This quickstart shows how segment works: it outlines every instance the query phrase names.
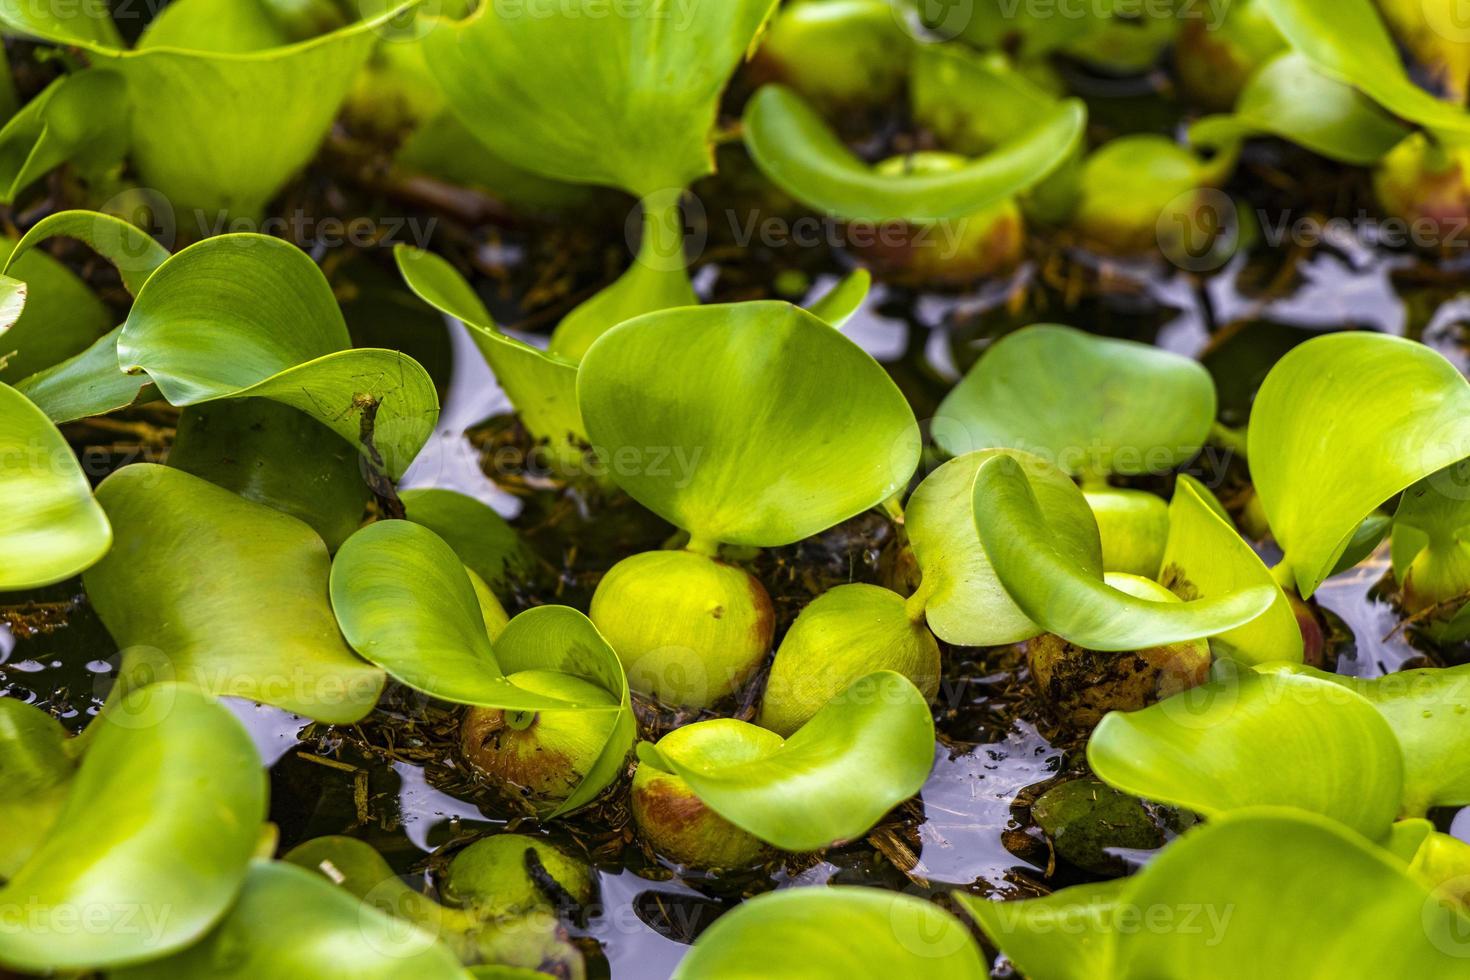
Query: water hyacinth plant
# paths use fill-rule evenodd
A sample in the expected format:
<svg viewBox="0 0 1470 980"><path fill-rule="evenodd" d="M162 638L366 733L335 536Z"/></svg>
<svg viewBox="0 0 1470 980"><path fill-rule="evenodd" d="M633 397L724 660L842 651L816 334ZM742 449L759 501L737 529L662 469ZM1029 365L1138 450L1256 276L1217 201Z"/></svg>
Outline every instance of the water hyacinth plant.
<svg viewBox="0 0 1470 980"><path fill-rule="evenodd" d="M0 2L0 780L0 973L44 977L664 978L1426 976L1464 975L1470 872L1470 569L1463 239L1470 47L1449 0L1058 5L857 0L366 0L180 0L162 5Z"/></svg>

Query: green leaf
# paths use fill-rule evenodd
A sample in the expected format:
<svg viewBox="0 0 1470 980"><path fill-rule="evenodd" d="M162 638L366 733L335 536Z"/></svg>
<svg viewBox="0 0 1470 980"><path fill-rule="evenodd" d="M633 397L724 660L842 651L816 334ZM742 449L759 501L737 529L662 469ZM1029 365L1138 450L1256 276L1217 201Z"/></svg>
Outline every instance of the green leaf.
<svg viewBox="0 0 1470 980"><path fill-rule="evenodd" d="M414 293L435 309L464 323L527 429L537 438L549 440L553 448L565 447L580 454L580 444L587 440L576 398L577 364L502 334L472 288L447 261L432 253L399 244L393 252L401 275Z"/></svg>
<svg viewBox="0 0 1470 980"><path fill-rule="evenodd" d="M352 83L379 38L379 29L399 14L408 4L325 35L295 44L248 51L209 50L216 28L206 27L212 37L186 36L172 39L178 46L148 46L132 52L90 48L94 63L112 68L126 78L132 113L131 156L144 182L164 194L180 219L195 219L206 229L225 216L255 216L316 153Z"/></svg>
<svg viewBox="0 0 1470 980"><path fill-rule="evenodd" d="M494 908L467 902L467 907L448 907L414 889L394 873L382 856L369 844L351 837L329 836L310 840L288 852L284 860L313 872L332 882L340 893L354 897L364 911L384 914L404 923L398 933L422 931L469 962L533 964L562 976L582 976L582 955L565 940L565 931L548 906L523 907L501 904ZM524 855L532 843L547 873L561 884L566 859L548 845L517 835L499 835L482 839L459 853L441 880L441 894L454 894L455 873L480 874L492 880L470 884L508 885L540 897L542 893L525 872ZM501 846L515 847L516 840L521 842L515 869L487 867L476 859L483 855L493 861ZM503 903L513 898L501 887L493 897ZM506 883L506 870L517 877ZM547 974L532 972L531 980ZM315 974L308 970L290 977ZM475 864L466 871L461 862Z"/></svg>
<svg viewBox="0 0 1470 980"><path fill-rule="evenodd" d="M266 781L250 736L228 711L191 686L165 683L139 690L108 706L96 721L80 768L50 836L0 891L0 904L30 910L33 926L0 932L0 963L25 972L76 971L127 964L170 953L195 941L224 913L241 885L266 810Z"/></svg>
<svg viewBox="0 0 1470 980"><path fill-rule="evenodd" d="M1422 882L1397 858L1331 820L1302 811L1279 808L1255 808L1195 827L1122 885L1081 885L1025 902L988 902L960 892L954 894L1022 973L1037 980L1078 980L1101 976L1160 977L1213 976L1460 976L1464 971L1464 937L1470 923L1450 896Z"/></svg>
<svg viewBox="0 0 1470 980"><path fill-rule="evenodd" d="M1260 558L1234 528L1211 507L1205 488L1185 473L1177 478L1174 497L1169 507L1169 530L1160 581L1183 599L1217 596L1229 596L1249 588L1270 588L1276 596L1268 609L1258 619L1211 637L1211 649L1245 664L1284 661L1300 662L1303 655L1303 637L1291 604Z"/></svg>
<svg viewBox="0 0 1470 980"><path fill-rule="evenodd" d="M959 891L952 894L994 944L1027 976L1040 980L1086 980L1109 975L1113 948L1113 920L1132 880L1126 878L1069 887L1040 898L1018 901L986 900Z"/></svg>
<svg viewBox="0 0 1470 980"><path fill-rule="evenodd" d="M977 155L1021 135L1036 124L1037 119L1055 108L1058 99L1022 73L1007 56L999 52L979 53L957 45L925 44L915 49L909 82L909 99L915 121L936 135L943 147L952 152Z"/></svg>
<svg viewBox="0 0 1470 980"><path fill-rule="evenodd" d="M1404 775L1403 801L1399 813L1405 816L1419 816L1432 807L1470 805L1470 728L1465 723L1470 714L1470 667L1430 668L1402 671L1376 678L1360 678L1331 674L1310 667L1290 666L1293 673L1340 685L1365 699L1382 714L1396 736L1402 751Z"/></svg>
<svg viewBox="0 0 1470 980"><path fill-rule="evenodd" d="M629 687L621 661L587 616L569 607L552 605L530 608L514 617L495 641L495 653L503 669L513 675L522 671L552 670L589 681L608 693L619 710L610 716L603 749L575 791L545 817L551 819L573 811L591 802L622 773L637 736L637 722L632 710Z"/></svg>
<svg viewBox="0 0 1470 980"><path fill-rule="evenodd" d="M951 980L981 980L989 975L977 947L964 925L949 912L921 898L876 888L847 886L786 888L743 902L702 933L674 973L674 980L743 980L758 975L769 980L806 980L813 977L907 977L941 976ZM764 950L757 969L751 958L754 950Z"/></svg>
<svg viewBox="0 0 1470 980"><path fill-rule="evenodd" d="M0 592L33 588L64 580L93 565L107 552L114 538L107 518L93 497L91 487L68 443L41 410L15 389L0 383L0 494L6 502L6 519L0 523Z"/></svg>
<svg viewBox="0 0 1470 980"><path fill-rule="evenodd" d="M117 164L126 152L127 127L130 111L124 79L118 73L103 69L85 69L56 79L8 120L0 133L0 202L13 203L28 187L61 164L73 161L85 172Z"/></svg>
<svg viewBox="0 0 1470 980"><path fill-rule="evenodd" d="M1427 624L1432 631L1470 598L1470 511L1470 490L1467 486L1467 461L1461 461L1426 477L1404 491L1392 519L1391 559L1394 577L1398 585L1402 604L1411 613L1433 612Z"/></svg>
<svg viewBox="0 0 1470 980"><path fill-rule="evenodd" d="M346 640L361 655L409 687L450 702L525 711L589 708L607 710L608 704L581 705L534 693L516 686L496 658L469 575L455 551L429 529L408 521L387 520L372 524L355 533L339 551L331 569L331 603ZM559 665L539 663L540 669L559 669Z"/></svg>
<svg viewBox="0 0 1470 980"><path fill-rule="evenodd" d="M1041 459L1014 451L982 450L952 459L930 473L911 495L906 508L905 524L922 576L920 594L929 627L945 642L966 646L993 646L1019 642L1044 632L1020 610L1000 581L982 545L972 516L975 475L982 463L998 455L1013 455L1028 467L1037 502L1052 531L1052 541L1077 567L1102 575L1102 558L1097 528L1089 505L1068 476Z"/></svg>
<svg viewBox="0 0 1470 980"><path fill-rule="evenodd" d="M26 255L6 267L3 311L0 318L0 379L13 385L84 350L110 329L113 316L86 284L59 262L43 252Z"/></svg>
<svg viewBox="0 0 1470 980"><path fill-rule="evenodd" d="M699 541L775 547L807 537L884 501L906 484L919 459L920 437L911 409L883 368L859 347L810 313L782 302L762 301L669 310L626 321L602 336L586 354L578 376L578 394L590 438L618 484L634 498Z"/></svg>
<svg viewBox="0 0 1470 980"><path fill-rule="evenodd" d="M521 168L564 181L608 185L642 197L654 191L682 188L714 170L710 143L721 90L775 4L774 0L731 0L718 4L682 8L673 0L656 0L612 13L595 0L574 0L559 13L484 6L461 22L439 22L423 40L428 64L456 115L480 141Z"/></svg>
<svg viewBox="0 0 1470 980"><path fill-rule="evenodd" d="M209 239L178 252L154 272L140 291L117 342L120 362L127 371L145 370L167 400L182 407L232 397L267 397L309 414L358 447L392 476L401 475L432 432L439 409L432 378L415 362L398 352L375 349L350 350L346 326L324 274L301 250L281 240L258 234L232 234Z"/></svg>
<svg viewBox="0 0 1470 980"><path fill-rule="evenodd" d="M1233 670L1214 680L1138 711L1108 713L1094 731L1087 748L1088 765L1109 785L1137 796L1181 806L1211 818L1232 810L1261 805L1288 806L1323 814L1371 838L1382 838L1399 812L1403 788L1403 767L1393 731L1371 704L1332 682L1307 675Z"/></svg>
<svg viewBox="0 0 1470 980"><path fill-rule="evenodd" d="M865 835L888 810L918 792L926 780L933 759L933 725L926 699L905 677L890 671L878 671L855 681L773 752L751 761L722 766L715 760L685 759L672 755L658 755L659 767L682 778L706 805L738 827L783 850L795 852L815 850Z"/></svg>
<svg viewBox="0 0 1470 980"><path fill-rule="evenodd" d="M179 416L175 439L167 458L168 465L190 473L252 501L271 507L306 523L321 536L333 552L361 525L369 494L357 453L342 439L315 420L289 406L263 398L245 398L188 407Z"/></svg>
<svg viewBox="0 0 1470 980"><path fill-rule="evenodd" d="M72 238L84 243L116 267L128 292L136 296L152 273L169 258L169 251L140 228L113 215L87 210L68 210L47 215L26 231L15 245L0 272L9 275L13 266L19 278L26 279L26 268L16 264L43 242L56 237Z"/></svg>
<svg viewBox="0 0 1470 980"><path fill-rule="evenodd" d="M1248 586L1235 592L1178 603L1137 598L1106 583L1101 573L1077 561L1074 548L1064 554L1022 465L1009 455L997 455L981 464L973 488L974 521L982 544L1002 585L1025 615L1045 630L1088 650L1138 650L1212 636L1243 625L1262 614L1276 599L1277 590L1267 585Z"/></svg>
<svg viewBox="0 0 1470 980"><path fill-rule="evenodd" d="M1168 471L1193 457L1205 441L1214 418L1216 403L1213 382L1204 367L1194 360L1136 342L1097 337L1069 327L1038 323L997 340L940 405L933 426L934 440L952 456L986 448L1021 448L1073 474L1135 474Z"/></svg>
<svg viewBox="0 0 1470 980"><path fill-rule="evenodd" d="M0 699L0 781L8 790L0 802L0 817L7 831L0 845L0 880L12 877L44 841L47 834L54 825L75 774L75 762L68 750L67 732L55 718L35 706L11 697Z"/></svg>
<svg viewBox="0 0 1470 980"><path fill-rule="evenodd" d="M806 308L809 312L839 329L860 309L870 290L872 278L867 269L860 267L847 274L818 299L809 303Z"/></svg>
<svg viewBox="0 0 1470 980"><path fill-rule="evenodd" d="M1056 169L1081 141L1086 113L1079 100L1065 100L1039 118L1030 129L966 166L943 173L882 174L853 154L806 101L790 90L775 84L765 86L748 102L744 117L745 144L757 166L773 183L807 205L846 220L927 222L967 216L1033 187Z"/></svg>
<svg viewBox="0 0 1470 980"><path fill-rule="evenodd" d="M1470 385L1445 358L1422 344L1386 335L1351 332L1317 337L1289 351L1268 374L1254 402L1248 433L1251 476L1270 527L1302 597L1309 597L1324 580L1362 521L1387 499L1433 472L1470 455ZM1362 378L1373 377L1374 384L1364 387Z"/></svg>
<svg viewBox="0 0 1470 980"><path fill-rule="evenodd" d="M109 7L87 5L71 8L53 4L35 4L20 0L0 0L0 22L7 32L39 40L51 40L57 43L92 43L105 47L120 48L123 43L111 16Z"/></svg>
<svg viewBox="0 0 1470 980"><path fill-rule="evenodd" d="M449 489L423 488L400 491L400 498L405 507L407 519L430 529L452 547L462 562L498 593L507 591L513 581L527 575L536 559L523 539L492 507L474 498Z"/></svg>
<svg viewBox="0 0 1470 980"><path fill-rule="evenodd" d="M284 862L256 861L251 865L238 901L221 922L199 943L171 957L112 974L119 980L169 980L180 977L209 977L221 980L296 980L303 977L350 976L364 980L462 980L469 975L452 951L429 933L382 912L311 871Z"/></svg>
<svg viewBox="0 0 1470 980"><path fill-rule="evenodd" d="M1285 38L1321 72L1358 89L1393 115L1431 129L1440 137L1459 144L1470 140L1470 116L1463 108L1439 100L1412 82L1399 56L1397 47L1371 0L1343 0L1326 7L1308 0L1264 0L1264 8Z"/></svg>
<svg viewBox="0 0 1470 980"><path fill-rule="evenodd" d="M129 406L137 402L145 389L152 389L146 375L125 373L118 365L117 345L123 329L119 325L76 355L32 375L19 383L17 389L44 411L53 422L62 423L109 413Z"/></svg>
<svg viewBox="0 0 1470 980"><path fill-rule="evenodd" d="M245 697L330 723L357 722L373 708L383 684L382 672L358 659L343 642L327 599L329 561L326 546L312 529L294 518L245 499L178 469L137 463L118 470L99 486L97 498L113 524L117 539L109 556L83 578L92 604L121 650L139 647L158 651L167 661L167 670L215 694Z"/></svg>
<svg viewBox="0 0 1470 980"><path fill-rule="evenodd" d="M1262 133L1292 141L1330 160L1357 166L1372 166L1411 132L1358 91L1318 71L1309 59L1297 52L1287 52L1264 64L1251 78L1242 91L1231 114L1204 118L1190 126L1189 139L1196 145L1221 148Z"/></svg>

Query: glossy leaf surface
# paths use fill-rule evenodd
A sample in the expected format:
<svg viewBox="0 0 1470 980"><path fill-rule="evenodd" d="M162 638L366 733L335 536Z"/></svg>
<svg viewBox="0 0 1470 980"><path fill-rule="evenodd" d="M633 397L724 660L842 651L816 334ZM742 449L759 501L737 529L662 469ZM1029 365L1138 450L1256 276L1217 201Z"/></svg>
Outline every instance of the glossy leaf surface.
<svg viewBox="0 0 1470 980"><path fill-rule="evenodd" d="M671 310L635 318L604 334L587 353L578 376L578 394L592 443L609 465L612 478L645 506L704 541L774 547L806 537L882 502L905 484L918 461L920 439L911 408L883 368L864 351L814 315L789 304L767 301Z"/></svg>
<svg viewBox="0 0 1470 980"><path fill-rule="evenodd" d="M904 676L881 670L854 682L773 752L749 761L723 767L714 761L662 755L645 743L639 753L651 753L659 767L684 779L705 804L738 827L784 850L799 852L818 849L864 835L889 809L918 791L928 775L933 756L933 726L926 699Z"/></svg>
<svg viewBox="0 0 1470 980"><path fill-rule="evenodd" d="M227 909L241 885L265 812L266 780L250 737L229 712L189 685L164 683L136 691L108 706L95 722L82 763L52 831L26 864L0 890L0 902L22 903L40 917L37 927L0 934L0 963L29 972L107 967L140 961L175 951L199 938Z"/></svg>
<svg viewBox="0 0 1470 980"><path fill-rule="evenodd" d="M337 723L358 721L372 709L383 684L383 672L356 657L342 640L327 600L329 557L323 540L305 523L175 468L136 463L118 470L98 487L98 499L113 524L117 539L111 554L83 578L93 606L122 651L137 647L159 651L172 675L195 683L214 694L239 696L267 703L319 720Z"/></svg>
<svg viewBox="0 0 1470 980"><path fill-rule="evenodd" d="M106 515L93 498L91 487L68 443L42 411L17 390L0 383L0 493L6 502L7 517L0 524L0 591L33 588L65 579L93 565L106 553L114 538Z"/></svg>
<svg viewBox="0 0 1470 980"><path fill-rule="evenodd" d="M1470 455L1470 385L1444 357L1422 344L1381 334L1338 333L1312 339L1287 353L1268 374L1254 402L1248 433L1251 475L1271 529L1302 597L1309 597L1325 578L1363 520L1387 499L1422 478ZM1363 376L1375 379L1371 387L1361 384Z"/></svg>
<svg viewBox="0 0 1470 980"><path fill-rule="evenodd" d="M809 206L845 220L925 222L967 216L1033 187L1054 170L1079 145L1086 112L1077 100L1063 101L1021 135L962 167L945 173L884 175L855 156L802 97L780 85L766 85L749 101L744 118L746 145L760 170L776 185Z"/></svg>
<svg viewBox="0 0 1470 980"><path fill-rule="evenodd" d="M1082 565L1055 546L1055 531L1049 524L1023 467L1010 456L998 455L980 465L974 487L974 520L982 543L1000 581L1022 612L1044 629L1089 650L1138 650L1219 634L1254 620L1276 601L1276 589L1265 584L1245 586L1236 592L1181 602L1163 602L1135 597L1105 584L1101 574Z"/></svg>

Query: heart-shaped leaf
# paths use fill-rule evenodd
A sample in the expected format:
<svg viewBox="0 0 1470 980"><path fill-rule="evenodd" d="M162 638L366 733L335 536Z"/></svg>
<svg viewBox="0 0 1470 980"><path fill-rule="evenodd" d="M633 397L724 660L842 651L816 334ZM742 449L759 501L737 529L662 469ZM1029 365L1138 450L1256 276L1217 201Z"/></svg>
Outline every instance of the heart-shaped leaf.
<svg viewBox="0 0 1470 980"><path fill-rule="evenodd" d="M770 950L760 963L759 975L770 980L796 980L815 977L901 977L940 976L954 980L981 980L988 975L977 946L963 924L946 910L918 897L871 888L847 886L787 888L743 902L703 932L674 972L674 980L742 980L752 975L752 950Z"/></svg>
<svg viewBox="0 0 1470 980"><path fill-rule="evenodd" d="M400 272L411 291L437 310L464 323L528 430L538 438L549 440L553 449L564 446L580 455L580 443L587 441L576 399L577 364L500 333L475 291L447 261L432 253L402 245L395 247L394 256Z"/></svg>
<svg viewBox="0 0 1470 980"><path fill-rule="evenodd" d="M1076 886L1037 900L991 903L960 892L955 895L1022 973L1037 980L1074 980L1102 976L1158 977L1279 975L1284 976L1456 976L1463 971L1464 936L1470 923L1450 894L1424 883L1398 858L1327 818L1283 807L1244 810L1190 830L1136 875L1119 884Z"/></svg>
<svg viewBox="0 0 1470 980"><path fill-rule="evenodd" d="M805 538L884 501L904 486L917 464L921 441L911 408L884 369L863 350L816 316L783 302L763 301L663 311L622 323L601 337L588 351L578 374L578 396L593 446L608 463L613 480L638 501L690 534L698 547L709 548L715 542L770 547Z"/></svg>
<svg viewBox="0 0 1470 980"><path fill-rule="evenodd" d="M1212 650L1246 664L1280 661L1300 662L1303 655L1303 637L1291 604L1255 551L1210 504L1207 490L1187 474L1179 475L1169 511L1169 528L1160 581L1183 599L1232 595L1249 588L1271 588L1276 597L1265 613L1250 622L1210 638Z"/></svg>
<svg viewBox="0 0 1470 980"><path fill-rule="evenodd" d="M515 664L501 664L491 643L473 586L457 553L431 530L410 521L375 522L354 534L336 555L331 574L332 605L347 641L358 653L410 687L446 701L521 711L615 708L619 702L621 668L610 648L588 644L584 633L571 648L536 646L537 655L514 655L527 648L522 627L507 644ZM580 704L538 694L515 685L505 674L528 669L557 670L587 679L609 691L607 703Z"/></svg>
<svg viewBox="0 0 1470 980"><path fill-rule="evenodd" d="M1320 72L1306 56L1288 51L1265 64L1250 78L1229 115L1207 117L1190 126L1189 137L1197 145L1222 148L1259 134L1276 136L1296 143L1331 160L1358 166L1372 166L1412 131L1352 87Z"/></svg>
<svg viewBox="0 0 1470 980"><path fill-rule="evenodd" d="M1136 342L1097 337L1069 327L1038 323L997 340L940 405L933 426L934 440L953 456L988 447L1022 449L1075 474L1133 474L1168 471L1196 455L1214 420L1216 402L1213 382L1207 370L1194 360Z"/></svg>
<svg viewBox="0 0 1470 980"><path fill-rule="evenodd" d="M993 646L1019 642L1045 632L1022 612L1000 581L982 544L972 517L974 476L983 462L997 455L1013 455L1027 467L1038 505L1051 530L1051 541L1075 566L1101 576L1102 560L1097 527L1088 503L1067 475L1039 458L1015 451L982 450L952 459L930 473L912 494L906 506L905 524L922 576L919 592L929 627L945 642L966 646Z"/></svg>
<svg viewBox="0 0 1470 980"><path fill-rule="evenodd" d="M1381 334L1341 333L1314 338L1288 352L1265 377L1252 409L1248 438L1251 475L1267 520L1302 597L1309 597L1330 572L1360 523L1388 498L1436 471L1470 455L1470 385L1445 358L1422 344ZM1364 388L1361 378L1372 377L1374 384Z"/></svg>
<svg viewBox="0 0 1470 980"><path fill-rule="evenodd" d="M1079 100L1064 100L1046 113L1025 132L965 166L942 173L883 174L854 155L802 97L780 85L766 85L748 102L744 117L745 144L757 166L777 186L809 206L846 220L927 222L970 215L1035 186L1059 166L1080 143L1086 112Z"/></svg>
<svg viewBox="0 0 1470 980"><path fill-rule="evenodd" d="M1109 785L1137 796L1181 806L1211 818L1228 811L1259 805L1289 806L1326 815L1370 838L1382 837L1399 812L1404 783L1403 768L1393 730L1369 702L1342 687L1312 676L1281 673L1259 674L1243 668L1138 711L1108 713L1094 731L1087 748L1089 766Z"/></svg>
<svg viewBox="0 0 1470 980"><path fill-rule="evenodd" d="M214 694L246 697L329 723L357 722L372 709L383 686L383 672L357 658L343 642L327 599L329 560L324 542L310 527L292 517L243 498L175 468L136 463L118 470L99 486L97 498L113 525L117 540L109 556L83 578L92 604L121 650L139 647L160 651L172 673Z"/></svg>
<svg viewBox="0 0 1470 980"><path fill-rule="evenodd" d="M1264 0L1264 8L1285 38L1323 73L1358 89L1395 116L1429 128L1444 139L1460 143L1470 141L1470 112L1436 98L1412 82L1399 56L1397 46L1370 0L1343 0L1328 7L1305 0Z"/></svg>
<svg viewBox="0 0 1470 980"><path fill-rule="evenodd" d="M1025 615L1042 628L1088 650L1140 650L1219 634L1254 620L1276 601L1277 590L1266 584L1247 586L1231 594L1206 597L1180 603L1143 599L1107 585L1101 573L1076 561L1074 548L1064 552L1056 543L1056 528L1050 525L1024 468L1012 457L1001 453L980 464L973 490L974 521L982 544L1002 585Z"/></svg>
<svg viewBox="0 0 1470 980"><path fill-rule="evenodd" d="M83 760L50 835L0 892L0 902L27 908L32 926L0 932L0 963L25 972L78 971L122 965L164 955L196 941L225 913L241 885L265 812L266 782L250 736L228 711L189 685L162 683L145 688L109 704L93 725Z"/></svg>
<svg viewBox="0 0 1470 980"><path fill-rule="evenodd" d="M95 564L108 550L114 537L106 515L93 498L91 487L66 440L41 410L15 389L0 383L0 493L6 501L7 515L0 527L0 591L27 589L62 581Z"/></svg>
<svg viewBox="0 0 1470 980"><path fill-rule="evenodd" d="M223 398L264 396L309 414L358 447L392 476L401 475L433 430L439 407L432 380L418 364L395 350L352 349L341 313L321 270L297 247L262 234L234 234L212 238L185 249L159 266L140 291L117 342L120 362L126 371L145 371L172 405L192 405Z"/></svg>
<svg viewBox="0 0 1470 980"><path fill-rule="evenodd" d="M1404 775L1400 815L1419 816L1434 806L1470 806L1470 733L1464 721L1470 716L1470 667L1410 669L1376 678L1359 678L1327 673L1309 667L1291 666L1293 673L1340 685L1365 699L1382 714L1397 738L1402 751Z"/></svg>
<svg viewBox="0 0 1470 980"><path fill-rule="evenodd" d="M681 777L707 806L738 827L783 850L798 852L822 849L838 841L860 838L893 806L917 793L926 779L933 760L933 725L926 699L908 679L890 671L878 671L854 682L774 751L759 758L733 765L721 765L715 760L663 755L646 742L639 749L644 762Z"/></svg>
<svg viewBox="0 0 1470 980"><path fill-rule="evenodd" d="M389 915L312 872L285 862L257 861L251 864L238 900L221 922L196 945L167 958L111 974L120 980L169 980L180 977L209 977L224 980L289 980L302 977L351 976L365 980L395 980L411 976L417 980L462 980L469 975L453 952L432 934Z"/></svg>
<svg viewBox="0 0 1470 980"><path fill-rule="evenodd" d="M721 90L775 4L774 0L734 0L693 10L670 0L653 0L611 15L597 0L574 0L558 14L540 15L485 5L461 22L439 22L423 40L428 65L456 115L479 140L521 168L565 181L613 186L642 197L655 191L682 188L714 169L710 143Z"/></svg>

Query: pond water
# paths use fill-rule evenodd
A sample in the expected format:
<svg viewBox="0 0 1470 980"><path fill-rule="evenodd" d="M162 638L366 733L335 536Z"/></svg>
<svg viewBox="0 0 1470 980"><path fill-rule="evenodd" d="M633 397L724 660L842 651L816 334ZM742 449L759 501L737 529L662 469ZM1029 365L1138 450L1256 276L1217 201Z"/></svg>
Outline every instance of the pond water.
<svg viewBox="0 0 1470 980"><path fill-rule="evenodd" d="M935 720L942 738L921 797L895 811L868 838L770 873L723 884L681 877L638 850L623 815L602 810L546 829L499 814L454 762L447 713L390 693L380 710L359 726L333 730L267 707L233 702L271 771L271 819L280 826L282 849L322 834L346 833L371 842L400 875L431 887L425 859L433 850L504 828L546 835L596 863L600 897L583 922L569 925L588 957L589 976L655 980L667 977L693 938L745 894L830 881L871 884L935 897L956 886L989 895L1035 895L1086 877L1082 870L1055 865L1041 833L1028 825L1025 803L1052 779L1081 770L1080 740L1036 714L1015 651L951 650ZM845 331L890 367L922 420L990 340L1027 323L1050 320L1143 340L1204 360L1216 378L1225 422L1243 423L1254 388L1276 357L1319 330L1355 327L1417 337L1465 367L1464 325L1470 302L1455 297L1458 270L1338 235L1308 248L1264 243L1201 280L1165 263L1118 263L1036 242L1031 260L1011 278L956 296L877 287ZM0 694L38 703L78 731L103 702L118 653L74 580L27 595L6 595L0 607ZM452 370L440 430L405 479L407 485L448 487L486 501L509 517L544 529L547 510L566 504L554 488L513 480L486 459L509 405L461 327L449 323L446 338L420 337ZM544 342L549 304L529 299L572 264L573 287L560 286L561 299L607 279L604 256L626 254L618 236L579 242L535 225L464 226L448 216L433 243L473 274L493 313L533 342ZM1425 657L1374 590L1386 567L1381 554L1324 585L1315 600L1331 615L1339 672L1370 676L1402 668ZM835 251L734 250L712 221L696 283L707 300L768 296L779 273L794 272L802 293L820 293L850 264ZM1247 157L1230 194L1261 222L1353 210L1353 197L1302 169L1302 158L1269 143ZM818 566L814 581L877 580L894 544L859 517L813 542L761 560ZM532 543L559 571L555 598L584 607L597 573L629 550L619 531L572 561L553 532ZM1215 490L1228 490L1239 477L1239 461L1213 458L1191 470ZM302 181L301 195L315 204L336 178L330 157ZM814 590L810 581L772 589L786 622ZM365 259L368 278L393 276L386 249ZM668 528L640 525L626 533L655 548ZM1470 815L1439 814L1441 825L1470 835ZM68 427L74 445L96 445L106 435ZM566 520L585 531L605 517L589 511ZM146 418L168 440L168 416ZM414 206L374 197L368 208ZM110 457L114 465L131 458L126 446ZM605 518L634 524L624 509ZM709 195L739 184L738 172Z"/></svg>
<svg viewBox="0 0 1470 980"><path fill-rule="evenodd" d="M1051 779L1082 766L1076 738L1050 742L1037 718L1028 717L1017 656L950 649L937 723L943 737L922 796L881 824L867 839L732 888L681 878L640 852L625 829L571 825L543 831L575 851L592 855L599 871L599 903L571 931L588 954L590 975L635 980L667 977L691 940L744 893L832 881L874 884L932 896L959 885L981 894L1033 895L1086 876L1074 868L1052 867L1044 840L1026 821L1025 801ZM509 826L536 833L530 825L508 820L466 785L430 714L392 704L352 730L329 730L274 709L232 701L271 770L272 817L281 827L283 848L321 833L349 833L372 842L400 874L427 885L424 857L436 848ZM1304 259L1297 290L1267 304L1235 290L1246 262L1235 260L1200 289L1180 273L1154 267L1141 279L1148 301L1119 307L1103 297L1082 315L1100 317L1105 331L1145 337L1171 349L1204 358L1221 379L1222 403L1229 412L1231 392L1259 381L1261 348L1280 351L1320 327L1348 323L1402 334L1415 328L1391 276L1404 257L1346 250ZM110 682L117 653L74 580L27 596L7 596L0 628L0 693L41 704L78 730L101 703ZM932 404L989 338L1026 320L1004 309L1017 290L1039 288L1034 265L1000 288L967 296L919 295L876 289L847 332L893 369L917 405ZM439 433L404 481L409 485L449 487L485 500L514 520L527 499L503 490L483 469L483 440L464 434L509 407L461 326L448 324L455 365ZM1400 668L1424 656L1400 629L1393 607L1372 594L1386 564L1379 555L1325 585L1316 598L1339 630L1339 671L1368 676ZM1417 329L1462 364L1457 303L1438 310ZM850 549L867 531L860 527L830 533L836 550ZM1221 324L1233 324L1248 348L1237 364ZM703 288L718 293L721 269L707 266ZM872 579L877 563L870 557L853 575ZM409 752L383 735L408 731ZM834 281L833 274L818 274L813 293ZM1456 832L1470 831L1468 818L1453 821ZM1053 310L1050 318L1079 321Z"/></svg>

